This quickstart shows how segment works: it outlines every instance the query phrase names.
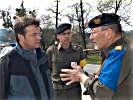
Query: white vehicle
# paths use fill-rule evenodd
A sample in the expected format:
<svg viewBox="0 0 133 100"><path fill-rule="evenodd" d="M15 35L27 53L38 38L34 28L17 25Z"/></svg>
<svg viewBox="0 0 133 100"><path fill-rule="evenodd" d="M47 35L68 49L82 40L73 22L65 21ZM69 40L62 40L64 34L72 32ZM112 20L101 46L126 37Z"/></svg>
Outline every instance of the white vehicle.
<svg viewBox="0 0 133 100"><path fill-rule="evenodd" d="M15 35L13 31L9 29L0 29L0 57L4 56L4 55L12 50L16 45Z"/></svg>
<svg viewBox="0 0 133 100"><path fill-rule="evenodd" d="M12 50L14 47L10 46L6 47L4 47L0 52L0 58Z"/></svg>

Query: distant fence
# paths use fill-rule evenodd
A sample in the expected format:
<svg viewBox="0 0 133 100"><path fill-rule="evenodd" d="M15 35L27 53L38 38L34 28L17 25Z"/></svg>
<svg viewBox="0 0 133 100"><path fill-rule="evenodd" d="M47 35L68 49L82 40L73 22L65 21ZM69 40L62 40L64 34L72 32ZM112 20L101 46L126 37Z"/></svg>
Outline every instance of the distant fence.
<svg viewBox="0 0 133 100"><path fill-rule="evenodd" d="M101 51L100 50L92 49L83 49L84 52L88 55L100 55L101 53Z"/></svg>

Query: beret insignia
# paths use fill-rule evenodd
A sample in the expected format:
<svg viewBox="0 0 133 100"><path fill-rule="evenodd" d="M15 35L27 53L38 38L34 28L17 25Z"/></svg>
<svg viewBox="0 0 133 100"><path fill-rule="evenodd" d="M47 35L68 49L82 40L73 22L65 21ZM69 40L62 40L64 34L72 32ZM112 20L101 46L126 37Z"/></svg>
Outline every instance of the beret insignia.
<svg viewBox="0 0 133 100"><path fill-rule="evenodd" d="M98 24L102 24L100 23L102 22L100 18L97 18L93 20L96 25Z"/></svg>

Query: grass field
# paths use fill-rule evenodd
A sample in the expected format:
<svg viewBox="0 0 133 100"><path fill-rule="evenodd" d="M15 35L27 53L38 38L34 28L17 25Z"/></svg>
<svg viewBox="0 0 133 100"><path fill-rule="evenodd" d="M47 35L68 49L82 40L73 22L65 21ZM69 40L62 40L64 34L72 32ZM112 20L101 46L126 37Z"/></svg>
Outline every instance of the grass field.
<svg viewBox="0 0 133 100"><path fill-rule="evenodd" d="M87 63L90 64L100 64L101 60L101 57L98 55L88 55L87 58Z"/></svg>

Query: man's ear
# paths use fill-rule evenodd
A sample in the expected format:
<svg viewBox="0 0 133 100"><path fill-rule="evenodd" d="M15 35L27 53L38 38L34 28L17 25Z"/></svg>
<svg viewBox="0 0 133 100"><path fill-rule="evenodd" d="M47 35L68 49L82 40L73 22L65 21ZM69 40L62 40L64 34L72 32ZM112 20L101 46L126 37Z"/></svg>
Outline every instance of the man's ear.
<svg viewBox="0 0 133 100"><path fill-rule="evenodd" d="M108 29L108 31L106 35L108 35L106 37L110 40L112 40L112 29Z"/></svg>
<svg viewBox="0 0 133 100"><path fill-rule="evenodd" d="M18 38L19 40L23 40L24 38L24 36L20 34L18 34Z"/></svg>
<svg viewBox="0 0 133 100"><path fill-rule="evenodd" d="M58 35L57 33L56 38L59 39L59 34Z"/></svg>

